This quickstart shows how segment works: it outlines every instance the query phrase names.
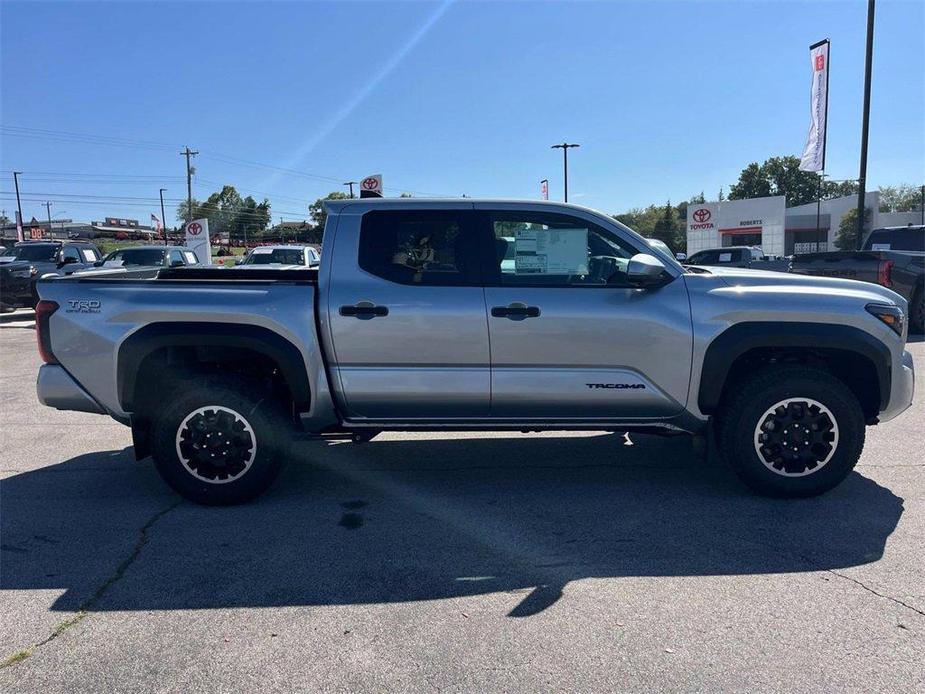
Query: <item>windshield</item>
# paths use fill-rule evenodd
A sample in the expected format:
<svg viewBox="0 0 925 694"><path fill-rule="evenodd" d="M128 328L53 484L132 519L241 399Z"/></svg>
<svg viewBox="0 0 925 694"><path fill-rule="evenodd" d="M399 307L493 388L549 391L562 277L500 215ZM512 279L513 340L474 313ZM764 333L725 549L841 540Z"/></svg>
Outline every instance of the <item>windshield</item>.
<svg viewBox="0 0 925 694"><path fill-rule="evenodd" d="M303 249L271 249L255 248L242 264L247 265L264 265L273 264L304 265L305 263Z"/></svg>
<svg viewBox="0 0 925 694"><path fill-rule="evenodd" d="M109 254L104 260L104 264L110 266L144 266L161 265L164 263L165 249L123 249Z"/></svg>
<svg viewBox="0 0 925 694"><path fill-rule="evenodd" d="M43 244L30 244L28 245L18 246L13 249L12 254L17 260L40 262L55 262L57 253L59 249L59 245Z"/></svg>

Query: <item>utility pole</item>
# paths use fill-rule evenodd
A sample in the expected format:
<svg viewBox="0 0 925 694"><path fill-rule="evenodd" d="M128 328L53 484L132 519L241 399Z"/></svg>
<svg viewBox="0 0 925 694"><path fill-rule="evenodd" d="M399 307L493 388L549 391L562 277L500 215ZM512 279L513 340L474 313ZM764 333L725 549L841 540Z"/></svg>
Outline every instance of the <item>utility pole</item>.
<svg viewBox="0 0 925 694"><path fill-rule="evenodd" d="M168 244L168 240L166 226L166 221L164 204L163 193L168 189L160 188L159 190L160 204L162 215L161 223L162 225L162 230L164 237L164 245L167 246Z"/></svg>
<svg viewBox="0 0 925 694"><path fill-rule="evenodd" d="M20 243L24 241L23 226L23 219L18 181L18 176L23 173L15 171L13 173L17 204L18 215L17 226L17 239Z"/></svg>
<svg viewBox="0 0 925 694"><path fill-rule="evenodd" d="M354 195L353 188L354 185L358 185L358 182L354 181L348 181L343 183L344 186L349 186L349 193L350 199L354 199Z"/></svg>
<svg viewBox="0 0 925 694"><path fill-rule="evenodd" d="M560 144L552 145L551 148L558 148L562 149L563 153L564 177L564 202L568 202L568 174L567 151L570 148L576 148L581 146L578 144L572 144L565 142Z"/></svg>
<svg viewBox="0 0 925 694"><path fill-rule="evenodd" d="M866 48L864 94L859 181L858 202L857 241L856 248L860 250L863 243L864 220L865 214L866 178L868 145L871 81L874 26L875 0L868 0Z"/></svg>
<svg viewBox="0 0 925 694"><path fill-rule="evenodd" d="M44 204L46 207L47 212L48 228L49 237L52 237L52 222L50 212L50 208L53 202L47 201Z"/></svg>
<svg viewBox="0 0 925 694"><path fill-rule="evenodd" d="M191 151L187 145L184 152L179 153L186 157L187 182L188 196L188 205L186 222L188 223L192 221L192 190L191 183L192 171L190 157L198 155L198 151Z"/></svg>

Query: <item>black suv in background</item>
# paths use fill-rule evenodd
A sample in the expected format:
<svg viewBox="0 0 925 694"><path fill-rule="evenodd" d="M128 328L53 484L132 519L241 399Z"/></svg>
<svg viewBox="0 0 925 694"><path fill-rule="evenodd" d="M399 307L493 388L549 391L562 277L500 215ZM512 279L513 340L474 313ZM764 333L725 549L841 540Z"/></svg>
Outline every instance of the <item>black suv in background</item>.
<svg viewBox="0 0 925 694"><path fill-rule="evenodd" d="M15 244L0 260L0 309L5 310L22 307L34 307L37 302L34 286L37 279L48 274L69 275L77 271L89 268L103 256L94 244L81 241L46 241L26 241Z"/></svg>

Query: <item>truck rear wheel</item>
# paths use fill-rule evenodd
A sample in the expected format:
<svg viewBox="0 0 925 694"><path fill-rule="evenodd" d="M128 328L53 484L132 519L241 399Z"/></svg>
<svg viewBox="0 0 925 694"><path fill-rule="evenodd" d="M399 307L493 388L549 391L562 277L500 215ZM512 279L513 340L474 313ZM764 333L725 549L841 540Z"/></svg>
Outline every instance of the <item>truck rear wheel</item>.
<svg viewBox="0 0 925 694"><path fill-rule="evenodd" d="M206 378L179 386L181 394L164 407L154 419L152 434L152 455L157 469L169 486L188 500L204 505L230 505L249 501L264 492L278 476L290 438L282 407L271 398L245 382L227 378Z"/></svg>
<svg viewBox="0 0 925 694"><path fill-rule="evenodd" d="M733 392L725 399L718 418L718 442L721 453L745 484L760 494L778 497L805 497L824 493L837 485L851 472L858 460L864 444L865 424L863 413L857 398L846 385L824 370L799 365L767 368L732 385Z"/></svg>

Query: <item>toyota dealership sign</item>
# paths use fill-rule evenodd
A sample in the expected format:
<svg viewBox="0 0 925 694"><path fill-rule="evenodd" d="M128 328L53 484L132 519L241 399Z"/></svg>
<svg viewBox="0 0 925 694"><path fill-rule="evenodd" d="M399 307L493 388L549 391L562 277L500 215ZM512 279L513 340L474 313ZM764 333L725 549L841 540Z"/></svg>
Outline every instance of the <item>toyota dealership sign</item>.
<svg viewBox="0 0 925 694"><path fill-rule="evenodd" d="M759 245L767 255L784 255L785 196L762 198L705 203L691 203L687 210L687 254L691 254L704 249L735 245Z"/></svg>

